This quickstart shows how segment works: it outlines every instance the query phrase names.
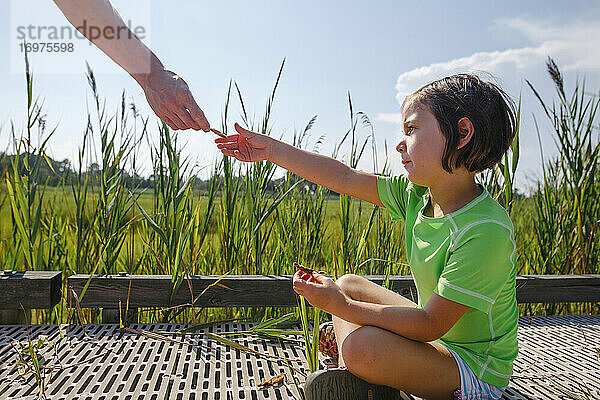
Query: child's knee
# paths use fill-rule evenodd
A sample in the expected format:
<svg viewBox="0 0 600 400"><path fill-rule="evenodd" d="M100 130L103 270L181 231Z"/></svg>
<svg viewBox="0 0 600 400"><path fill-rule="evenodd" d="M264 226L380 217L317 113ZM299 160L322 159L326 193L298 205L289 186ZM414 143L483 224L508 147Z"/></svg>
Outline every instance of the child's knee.
<svg viewBox="0 0 600 400"><path fill-rule="evenodd" d="M361 372L364 368L369 369L375 367L377 362L380 358L378 354L380 350L377 345L378 328L371 326L362 326L352 332L345 338L341 347L342 356L349 370L356 373Z"/></svg>
<svg viewBox="0 0 600 400"><path fill-rule="evenodd" d="M364 278L354 274L345 274L337 279L336 282L345 294L349 296L354 300L358 300L356 297L357 289L360 285L360 280Z"/></svg>

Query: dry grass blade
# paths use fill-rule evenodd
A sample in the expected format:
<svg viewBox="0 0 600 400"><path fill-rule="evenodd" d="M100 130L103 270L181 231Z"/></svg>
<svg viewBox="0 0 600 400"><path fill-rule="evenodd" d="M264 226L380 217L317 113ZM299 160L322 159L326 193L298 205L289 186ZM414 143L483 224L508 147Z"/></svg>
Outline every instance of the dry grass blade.
<svg viewBox="0 0 600 400"><path fill-rule="evenodd" d="M173 339L154 332L147 331L129 328L117 329L120 333L131 333L136 334L150 338L183 345L191 347L201 347L210 350L214 350L213 348L199 344L195 344ZM214 340L220 343L237 349L246 352L253 354L260 357L285 361L285 358L271 355L263 354L257 351L251 349L233 341L212 333L206 333L205 335L209 338ZM307 376L299 370L295 369L293 370L305 376Z"/></svg>
<svg viewBox="0 0 600 400"><path fill-rule="evenodd" d="M212 339L217 341L222 344L235 348L239 350L254 354L261 357L268 358L285 361L287 358L267 354L263 354L257 351L253 350L238 343L215 334L211 333L208 333L205 335ZM306 375L300 371L294 368L291 368L295 371L306 377Z"/></svg>
<svg viewBox="0 0 600 400"><path fill-rule="evenodd" d="M322 275L323 275L327 272L323 271L317 271L309 267L306 267L294 261L293 266L296 269L298 269L304 272L312 275L313 272L316 272Z"/></svg>
<svg viewBox="0 0 600 400"><path fill-rule="evenodd" d="M183 341L173 339L160 334L156 332L142 330L130 328L124 327L126 328L119 328L115 330L115 332L136 334L153 339L182 345L192 347L200 347L204 348L208 350L214 350L213 348L206 346L198 344L194 344Z"/></svg>
<svg viewBox="0 0 600 400"><path fill-rule="evenodd" d="M87 333L84 326L85 322L84 316L80 306L79 299L77 294L73 288L71 288L71 293L75 301L76 306L80 324L81 327L85 337L90 340L92 339Z"/></svg>
<svg viewBox="0 0 600 400"><path fill-rule="evenodd" d="M222 137L227 137L227 135L226 135L220 131L214 128L210 128L210 131Z"/></svg>
<svg viewBox="0 0 600 400"><path fill-rule="evenodd" d="M284 382L286 375L284 371L283 373L264 381L257 384L258 387L268 388L271 387L278 385Z"/></svg>
<svg viewBox="0 0 600 400"><path fill-rule="evenodd" d="M300 383L295 374L293 373L292 368L290 362L287 357L287 356L284 351L283 354L285 358L286 364L286 365L290 374L291 378L292 376L292 381L296 389L300 396L301 400L305 400L305 397L304 392L302 387L301 389Z"/></svg>
<svg viewBox="0 0 600 400"><path fill-rule="evenodd" d="M288 343L301 345L305 343L301 340L285 337L290 335L299 336L303 334L303 331L298 331L275 329L270 329L266 328L268 329L254 330L239 331L225 332L220 332L220 336L255 336L262 339L269 340L281 340Z"/></svg>
<svg viewBox="0 0 600 400"><path fill-rule="evenodd" d="M209 328L218 325L226 323L236 322L243 321L247 321L251 318L247 317L245 318L238 318L228 319L194 325L184 329L177 331L171 333L181 335L194 335L197 331ZM168 333L166 332L159 332L162 333ZM199 333L202 334L204 333Z"/></svg>
<svg viewBox="0 0 600 400"><path fill-rule="evenodd" d="M56 371L60 371L79 366L92 361L96 359L104 356L108 354L108 352L104 352L104 353L93 356L85 360L84 360L74 363L66 365L60 365L57 367L44 366L43 369L48 370L53 372Z"/></svg>

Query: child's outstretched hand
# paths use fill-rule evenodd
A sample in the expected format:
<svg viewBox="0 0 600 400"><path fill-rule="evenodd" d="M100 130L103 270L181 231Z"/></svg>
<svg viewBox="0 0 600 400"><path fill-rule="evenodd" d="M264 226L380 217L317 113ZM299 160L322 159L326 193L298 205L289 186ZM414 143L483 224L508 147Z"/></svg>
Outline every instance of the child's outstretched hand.
<svg viewBox="0 0 600 400"><path fill-rule="evenodd" d="M315 271L310 274L306 273L299 269L293 276L293 287L294 291L305 298L311 305L331 314L338 315L341 308L345 306L348 299L334 280Z"/></svg>
<svg viewBox="0 0 600 400"><path fill-rule="evenodd" d="M246 130L236 123L234 126L238 134L228 135L230 136L216 138L214 141L223 154L227 156L231 156L241 161L248 162L254 162L268 160L272 153L272 148L274 140L268 136Z"/></svg>

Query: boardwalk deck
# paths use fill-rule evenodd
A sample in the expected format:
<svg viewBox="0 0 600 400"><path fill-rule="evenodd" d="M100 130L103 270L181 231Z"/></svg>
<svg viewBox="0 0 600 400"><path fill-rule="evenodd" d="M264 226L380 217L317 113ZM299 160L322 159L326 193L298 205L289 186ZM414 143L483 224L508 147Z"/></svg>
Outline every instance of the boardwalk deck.
<svg viewBox="0 0 600 400"><path fill-rule="evenodd" d="M217 343L204 337L182 337L167 333L162 333L163 340L127 333L115 333L116 325L86 325L87 338L80 327L48 325L35 325L30 327L29 334L33 341L45 335L54 346L42 347L42 365L47 367L45 380L48 399L193 399L208 400L251 399L300 399L285 362L256 356ZM514 374L504 399L600 399L600 316L520 317L519 340L520 352L515 364ZM0 326L0 399L36 399L38 391L34 374L30 374L25 378L20 377L15 363L17 355L11 343L13 338L22 341L28 340L25 326ZM244 345L263 354L288 358L294 367L307 374L306 363L302 344L281 343L248 337L234 339ZM134 324L132 328L153 332L173 332L186 326L175 324ZM257 383L285 372L288 380L279 386L266 389L257 389ZM248 329L252 323L230 323L207 329L213 333ZM300 383L305 379L297 373Z"/></svg>

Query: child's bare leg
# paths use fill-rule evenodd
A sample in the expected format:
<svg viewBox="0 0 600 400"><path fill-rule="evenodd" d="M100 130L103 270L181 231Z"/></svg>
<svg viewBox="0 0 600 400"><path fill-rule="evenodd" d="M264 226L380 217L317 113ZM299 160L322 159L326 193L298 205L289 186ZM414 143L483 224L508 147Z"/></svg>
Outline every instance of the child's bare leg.
<svg viewBox="0 0 600 400"><path fill-rule="evenodd" d="M347 296L355 300L379 304L408 306L413 307L417 304L397 293L372 282L361 276L353 274L346 274L336 280L336 282ZM332 315L339 356L338 361L340 367L345 365L343 358L342 351L343 340L353 331L361 326L344 320L336 316Z"/></svg>
<svg viewBox="0 0 600 400"><path fill-rule="evenodd" d="M344 365L353 374L369 382L393 387L416 395L425 399L451 399L453 390L460 388L460 376L456 361L446 348L439 343L414 341L386 330L373 326L358 326L333 316L336 338L338 345L340 366Z"/></svg>
<svg viewBox="0 0 600 400"><path fill-rule="evenodd" d="M344 341L349 334L362 326L354 324L344 320L332 314L332 320L334 327L334 332L335 334L338 352L338 366L342 367L346 365L343 359L342 348Z"/></svg>
<svg viewBox="0 0 600 400"><path fill-rule="evenodd" d="M348 322L336 316L332 316L339 354L339 365L347 367L350 372L369 382L394 387L430 399L450 399L452 391L460 387L460 377L457 365L453 357L445 347L435 342L424 343L412 340L375 326L362 326ZM336 281L346 294L356 300L381 304L398 305L414 307L415 303L396 293L371 282L365 278L355 275L345 275Z"/></svg>

